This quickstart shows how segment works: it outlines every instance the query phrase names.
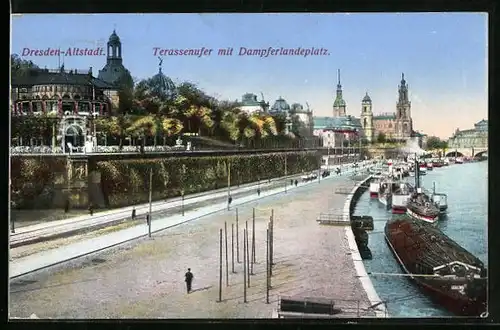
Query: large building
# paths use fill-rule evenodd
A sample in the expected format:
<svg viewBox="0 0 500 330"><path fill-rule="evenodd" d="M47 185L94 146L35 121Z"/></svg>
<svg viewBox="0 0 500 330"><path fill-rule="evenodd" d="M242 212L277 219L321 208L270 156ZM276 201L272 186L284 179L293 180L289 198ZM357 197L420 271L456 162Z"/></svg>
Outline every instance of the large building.
<svg viewBox="0 0 500 330"><path fill-rule="evenodd" d="M107 51L107 62L97 78L93 76L92 67L88 70L72 70L65 69L64 64L56 70L40 69L32 69L25 75L12 78L11 87L11 110L13 116L50 114L61 118L57 132L57 145L65 149L70 146L80 148L89 143L96 145L96 137L89 124L89 119L95 116L104 115L110 115L117 111L119 106L119 87L116 83L129 73L122 65L121 54L121 44L115 30L109 39Z"/></svg>
<svg viewBox="0 0 500 330"><path fill-rule="evenodd" d="M370 142L376 141L378 137L382 134L388 139L406 140L414 135L412 118L411 117L411 104L408 97L408 87L403 75L398 91L398 100L396 106L396 112L392 113L386 113L374 114L372 101L367 92L361 102L361 110L360 119L347 115L347 104L343 97L342 86L340 80L340 71L339 69L336 96L333 106L333 117L314 117L314 134L322 137L324 145L339 145L339 140L349 140L353 138L363 138Z"/></svg>
<svg viewBox="0 0 500 330"><path fill-rule="evenodd" d="M287 132L290 133L294 132L301 137L311 137L313 134L313 112L309 108L305 109L301 104L295 103L290 106L287 101L280 96L275 102L271 108L269 109L269 113L273 115L282 115L286 118Z"/></svg>
<svg viewBox="0 0 500 330"><path fill-rule="evenodd" d="M114 29L113 32L109 38L107 45L107 56L106 63L102 70L99 71L98 78L113 85L119 86L119 85L123 84L129 87L133 87L133 81L129 71L125 68L123 64L122 53L122 45L120 39Z"/></svg>
<svg viewBox="0 0 500 330"><path fill-rule="evenodd" d="M257 100L257 95L251 93L247 93L242 96L242 98L241 102L238 102L238 108L244 112L248 114L251 114L255 112L267 112L267 111L269 107L269 103L264 102L264 98L262 94L262 100L260 101Z"/></svg>
<svg viewBox="0 0 500 330"><path fill-rule="evenodd" d="M373 114L372 101L368 94L366 94L362 101L362 107L361 116L364 135L368 141L374 141L381 133L388 139L406 140L413 136L413 124L411 114L411 103L408 96L408 86L404 78L404 74L403 72L401 82L398 88L398 99L395 113L383 113L376 115Z"/></svg>
<svg viewBox="0 0 500 330"><path fill-rule="evenodd" d="M460 130L457 128L454 134L448 141L448 149L459 148L488 148L488 120L483 119L475 124L473 129L464 130Z"/></svg>

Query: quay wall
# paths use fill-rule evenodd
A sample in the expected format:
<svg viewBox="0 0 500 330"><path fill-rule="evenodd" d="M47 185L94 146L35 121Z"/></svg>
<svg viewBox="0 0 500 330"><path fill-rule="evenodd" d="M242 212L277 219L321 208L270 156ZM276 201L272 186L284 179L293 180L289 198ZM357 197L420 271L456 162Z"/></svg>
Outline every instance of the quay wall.
<svg viewBox="0 0 500 330"><path fill-rule="evenodd" d="M158 154L146 154L141 157L136 154L62 155L19 155L11 156L11 207L18 209L40 209L63 208L68 200L71 208L86 208L91 204L96 208L113 208L148 202L149 196L149 175L151 168L153 172L152 201L226 187L229 179L231 186L281 177L287 175L297 174L317 169L321 163L321 154L314 150L275 151L241 151L185 152Z"/></svg>
<svg viewBox="0 0 500 330"><path fill-rule="evenodd" d="M359 279L375 312L377 317L381 318L388 317L386 306L382 301L374 288L370 278L369 277L364 266L363 261L359 252L351 226L345 226L345 233L349 246L355 269ZM351 221L351 215L353 214L356 204L363 192L367 189L366 184L370 182L373 176L369 176L369 177L356 184L351 192L346 199L343 212L344 221L349 222Z"/></svg>

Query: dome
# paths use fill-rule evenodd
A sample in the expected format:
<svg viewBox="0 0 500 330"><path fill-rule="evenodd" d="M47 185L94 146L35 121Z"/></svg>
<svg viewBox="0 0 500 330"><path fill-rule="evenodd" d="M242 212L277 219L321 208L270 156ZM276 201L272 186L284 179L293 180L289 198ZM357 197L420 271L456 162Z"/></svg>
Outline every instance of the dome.
<svg viewBox="0 0 500 330"><path fill-rule="evenodd" d="M363 99L362 102L367 103L371 103L372 101L368 94L366 92L366 94Z"/></svg>
<svg viewBox="0 0 500 330"><path fill-rule="evenodd" d="M119 43L120 41L120 39L116 33L115 29L114 31L113 29L113 33L110 35L109 40L108 42L111 43Z"/></svg>
<svg viewBox="0 0 500 330"><path fill-rule="evenodd" d="M278 112L286 111L290 111L290 107L288 103L282 98L280 96L280 98L276 100L274 104L271 108L271 111Z"/></svg>
<svg viewBox="0 0 500 330"><path fill-rule="evenodd" d="M334 106L337 107L344 107L346 106L346 102L342 99L336 99L334 103Z"/></svg>
<svg viewBox="0 0 500 330"><path fill-rule="evenodd" d="M294 111L299 112L304 110L302 109L304 109L302 105L298 103L293 103L291 107L292 111Z"/></svg>
<svg viewBox="0 0 500 330"><path fill-rule="evenodd" d="M174 96L176 93L176 87L172 80L169 77L165 76L160 70L160 72L151 78L151 84L153 87L154 94L170 97Z"/></svg>

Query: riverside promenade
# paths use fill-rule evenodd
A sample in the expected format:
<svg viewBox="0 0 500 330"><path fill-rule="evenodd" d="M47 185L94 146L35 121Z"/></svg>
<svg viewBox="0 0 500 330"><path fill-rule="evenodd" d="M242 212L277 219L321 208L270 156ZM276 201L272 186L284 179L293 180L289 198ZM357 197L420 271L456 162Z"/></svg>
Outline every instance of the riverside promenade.
<svg viewBox="0 0 500 330"><path fill-rule="evenodd" d="M307 297L321 297L336 300L336 305L344 311L339 317L375 317L374 312L354 268L349 245L343 227L320 226L315 222L319 213L342 209L345 201L345 196L333 193L339 187L352 188L355 182L343 176L312 182L279 194L238 205L241 250L243 222L251 219L252 209L256 212L256 262L246 303L243 302L243 280L242 263L235 262L235 273L229 270L229 283L224 279L222 295L222 302L218 302L218 231L227 223L230 229L235 222L235 206L229 211L223 211L155 233L152 239L141 239L55 267L24 276L11 282L10 308L12 317L28 317L34 313L41 318L270 318L277 307L277 300L280 295L301 295ZM273 272L270 304L265 304L265 229L272 209L275 216L275 267ZM183 275L188 267L192 268L195 277L193 294L185 295ZM146 226L142 226L143 236L146 232Z"/></svg>

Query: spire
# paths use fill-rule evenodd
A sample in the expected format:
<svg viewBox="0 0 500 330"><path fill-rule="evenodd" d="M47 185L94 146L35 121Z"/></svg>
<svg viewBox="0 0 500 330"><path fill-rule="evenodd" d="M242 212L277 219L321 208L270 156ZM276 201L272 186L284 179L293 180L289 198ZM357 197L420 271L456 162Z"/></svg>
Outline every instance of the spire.
<svg viewBox="0 0 500 330"><path fill-rule="evenodd" d="M159 72L161 75L162 71L162 63L163 61L161 57L157 57L159 58Z"/></svg>
<svg viewBox="0 0 500 330"><path fill-rule="evenodd" d="M338 69L338 83L337 87L340 88L341 86L340 73L340 69Z"/></svg>
<svg viewBox="0 0 500 330"><path fill-rule="evenodd" d="M404 78L404 73L402 73L401 85L405 85L406 82Z"/></svg>

